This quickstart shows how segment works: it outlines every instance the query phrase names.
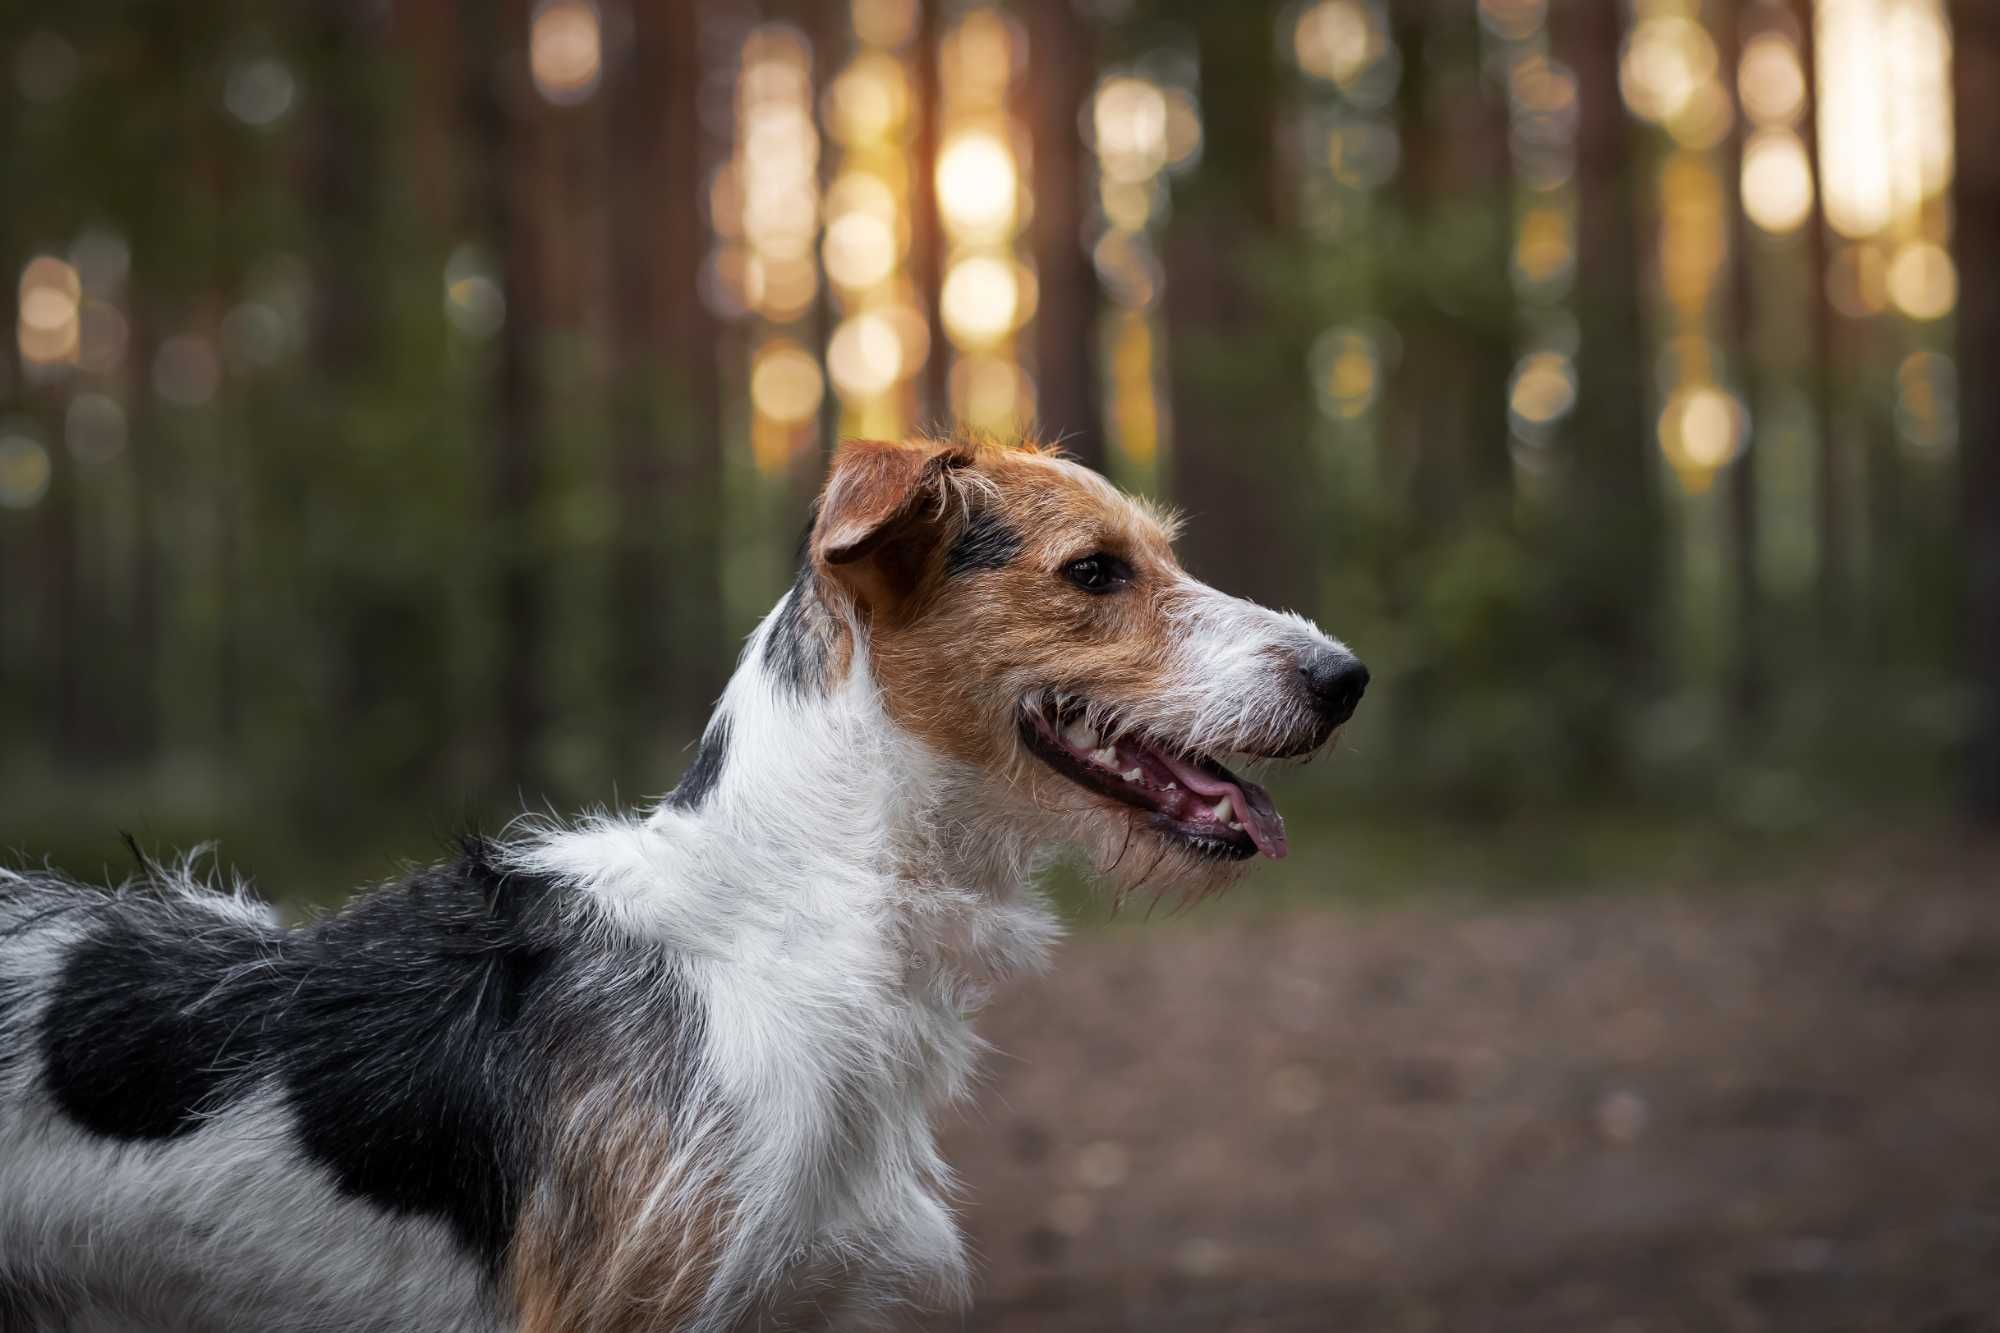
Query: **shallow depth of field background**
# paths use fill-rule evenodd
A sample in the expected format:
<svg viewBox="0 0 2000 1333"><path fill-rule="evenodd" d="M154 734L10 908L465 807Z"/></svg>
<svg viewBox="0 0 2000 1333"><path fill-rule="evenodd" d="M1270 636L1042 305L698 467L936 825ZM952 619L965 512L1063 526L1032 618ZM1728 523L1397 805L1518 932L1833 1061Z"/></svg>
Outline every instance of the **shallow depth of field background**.
<svg viewBox="0 0 2000 1333"><path fill-rule="evenodd" d="M240 0L203 4L22 0L0 15L0 539L0 849L98 879L130 870L121 832L156 852L216 838L220 859L290 906L324 903L518 813L642 800L671 788L745 634L789 580L808 503L835 438L957 428L1040 437L1187 512L1189 566L1225 588L1311 614L1365 657L1376 682L1334 759L1272 781L1297 850L1224 903L1146 926L1061 883L1082 932L1057 974L1002 1003L996 1086L952 1136L988 1278L977 1327L1060 1328L1361 1328L2000 1328L2000 1150L1974 1127L2000 1091L2000 899L2000 539L2000 8L1981 0L824 0Z"/></svg>

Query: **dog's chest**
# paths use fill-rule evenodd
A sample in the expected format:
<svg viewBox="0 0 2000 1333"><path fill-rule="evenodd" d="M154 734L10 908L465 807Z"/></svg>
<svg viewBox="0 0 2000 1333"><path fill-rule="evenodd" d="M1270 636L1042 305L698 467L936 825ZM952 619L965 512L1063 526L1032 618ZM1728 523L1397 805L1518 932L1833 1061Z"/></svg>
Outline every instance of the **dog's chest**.
<svg viewBox="0 0 2000 1333"><path fill-rule="evenodd" d="M967 1090L981 1050L969 1013L983 995L989 964L927 935L923 947L912 947L910 931L861 922L790 932L778 947L756 952L710 977L711 1058L741 1123L740 1183L763 1205L750 1208L769 1244L820 1255L844 1271L867 1269L917 1276L935 1299L946 1299L965 1282L964 1249L944 1197L950 1174L935 1145L934 1112Z"/></svg>

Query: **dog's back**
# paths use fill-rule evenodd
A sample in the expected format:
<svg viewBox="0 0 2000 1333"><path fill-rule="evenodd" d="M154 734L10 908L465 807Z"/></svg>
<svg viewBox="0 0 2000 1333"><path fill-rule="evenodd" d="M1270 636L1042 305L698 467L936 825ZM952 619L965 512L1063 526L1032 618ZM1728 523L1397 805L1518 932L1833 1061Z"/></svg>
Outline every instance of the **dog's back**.
<svg viewBox="0 0 2000 1333"><path fill-rule="evenodd" d="M492 1277L520 1187L495 1081L509 1074L491 1060L495 1037L511 1020L507 973L533 952L462 877L436 872L305 929L284 930L260 904L165 873L112 893L47 877L0 877L0 1331L135 1326L205 1329L482 1329L496 1327Z"/></svg>

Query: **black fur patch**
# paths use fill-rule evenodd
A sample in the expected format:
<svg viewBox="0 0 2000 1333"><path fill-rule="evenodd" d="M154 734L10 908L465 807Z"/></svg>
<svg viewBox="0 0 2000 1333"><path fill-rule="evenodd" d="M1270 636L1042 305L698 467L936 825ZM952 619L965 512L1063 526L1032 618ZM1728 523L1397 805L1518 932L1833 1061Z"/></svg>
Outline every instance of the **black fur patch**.
<svg viewBox="0 0 2000 1333"><path fill-rule="evenodd" d="M474 1252L498 1266L532 1171L532 1148L517 1122L519 1112L539 1104L538 1075L520 1031L556 951L543 916L554 888L542 879L497 867L485 845L470 841L457 863L419 872L398 888L367 896L303 933L295 948L296 990L286 1007L277 1052L305 1151L328 1168L342 1189L393 1210L442 1217Z"/></svg>
<svg viewBox="0 0 2000 1333"><path fill-rule="evenodd" d="M1025 542L1019 532L996 515L982 511L973 515L946 553L945 568L948 577L976 571L1003 568L1020 555Z"/></svg>
<svg viewBox="0 0 2000 1333"><path fill-rule="evenodd" d="M700 807L719 782L729 742L730 724L726 713L718 713L711 721L703 735L695 759L668 798L668 804L677 809L692 810Z"/></svg>
<svg viewBox="0 0 2000 1333"><path fill-rule="evenodd" d="M810 563L804 564L785 598L763 645L763 661L774 677L804 696L825 689L829 646L826 613L817 596Z"/></svg>
<svg viewBox="0 0 2000 1333"><path fill-rule="evenodd" d="M325 1167L342 1190L393 1211L440 1217L482 1260L499 1265L535 1167L533 1121L562 1050L530 1029L544 976L561 957L550 917L551 883L499 867L486 845L470 840L458 861L418 872L398 886L364 896L334 916L290 932L232 921L192 904L130 895L98 904L101 923L69 955L42 1019L48 1090L65 1113L88 1130L122 1140L160 1140L190 1133L246 1089L275 1080L296 1119L301 1150Z"/></svg>
<svg viewBox="0 0 2000 1333"><path fill-rule="evenodd" d="M265 1021L276 991L269 967L277 957L277 934L156 900L106 914L102 923L71 950L44 1012L42 1049L47 1087L64 1113L92 1132L122 1140L168 1139L188 1133L228 1102L264 1055Z"/></svg>

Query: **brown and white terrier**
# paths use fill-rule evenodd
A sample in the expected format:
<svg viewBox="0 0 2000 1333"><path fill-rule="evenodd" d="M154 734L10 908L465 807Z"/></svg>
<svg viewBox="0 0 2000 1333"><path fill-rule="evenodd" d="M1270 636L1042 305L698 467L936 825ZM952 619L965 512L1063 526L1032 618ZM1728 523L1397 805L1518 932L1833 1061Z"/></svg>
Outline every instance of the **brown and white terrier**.
<svg viewBox="0 0 2000 1333"><path fill-rule="evenodd" d="M1000 977L1041 965L1058 930L1032 879L1053 853L1078 846L1115 885L1203 895L1287 841L1271 797L1224 762L1307 757L1326 747L1358 703L1368 675L1352 655L1306 620L1235 600L1189 577L1173 558L1173 521L1053 451L978 442L846 443L821 497L800 577L753 635L681 785L655 808L466 844L458 858L289 929L253 900L162 869L110 895L44 876L0 874L0 1331L51 1327L611 1333L878 1327L898 1304L963 1299L967 1268L930 1122L967 1088L980 1047L968 1020Z"/></svg>

